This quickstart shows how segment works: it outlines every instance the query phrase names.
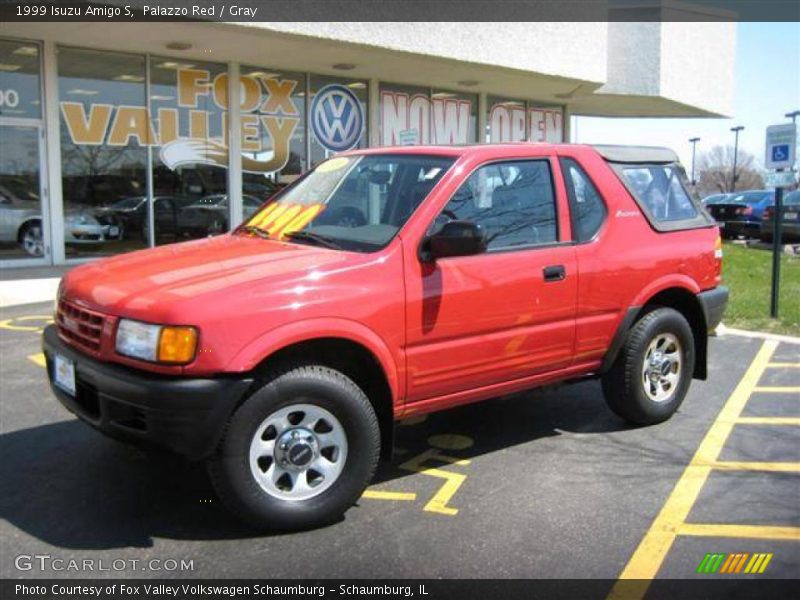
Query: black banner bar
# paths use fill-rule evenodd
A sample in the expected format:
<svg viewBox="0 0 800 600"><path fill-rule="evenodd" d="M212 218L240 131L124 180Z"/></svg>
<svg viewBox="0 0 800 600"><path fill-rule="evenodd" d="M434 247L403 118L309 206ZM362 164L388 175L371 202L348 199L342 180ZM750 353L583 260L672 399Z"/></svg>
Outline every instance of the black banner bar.
<svg viewBox="0 0 800 600"><path fill-rule="evenodd" d="M654 600L734 598L738 599L765 598L776 600L800 597L799 580L782 580L739 577L715 578L711 576L688 580L625 581L580 579L506 580L187 580L133 580L111 579L83 580L0 580L0 597L4 600L78 600L89 599L112 600L243 600L337 598L383 598L389 600L412 598L419 600L479 600L500 598L504 600L573 599L606 599L613 589L615 598L645 598Z"/></svg>
<svg viewBox="0 0 800 600"><path fill-rule="evenodd" d="M223 22L304 21L316 22L337 21L357 22L374 21L411 21L440 22L453 21L534 22L557 21L655 21L687 22L710 21L800 21L800 3L796 0L685 0L681 2L670 0L246 0L109 0L105 1L0 0L0 20L33 22L174 21L219 21Z"/></svg>

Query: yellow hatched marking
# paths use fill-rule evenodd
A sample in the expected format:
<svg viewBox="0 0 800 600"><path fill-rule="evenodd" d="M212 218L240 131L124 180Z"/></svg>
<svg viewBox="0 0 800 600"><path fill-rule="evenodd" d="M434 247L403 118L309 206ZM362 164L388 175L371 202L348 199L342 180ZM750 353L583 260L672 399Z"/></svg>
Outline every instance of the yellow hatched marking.
<svg viewBox="0 0 800 600"><path fill-rule="evenodd" d="M800 541L800 527L766 526L730 524L709 524L683 523L677 529L677 534L690 536L734 538L781 540Z"/></svg>
<svg viewBox="0 0 800 600"><path fill-rule="evenodd" d="M40 367L45 368L46 366L46 361L45 357L43 353L39 353L37 354L33 354L26 357L35 364Z"/></svg>
<svg viewBox="0 0 800 600"><path fill-rule="evenodd" d="M620 580L646 580L638 582L617 581L608 598L630 600L643 597L649 586L649 581L655 577L699 495L712 469L711 465L717 462L720 453L747 401L767 366L778 344L775 340L767 340L763 344L734 391L728 399L662 508L619 577Z"/></svg>
<svg viewBox="0 0 800 600"><path fill-rule="evenodd" d="M773 362L768 365L769 368L800 368L800 363L782 362Z"/></svg>
<svg viewBox="0 0 800 600"><path fill-rule="evenodd" d="M767 425L777 425L800 426L800 417L739 417L736 422L740 424Z"/></svg>
<svg viewBox="0 0 800 600"><path fill-rule="evenodd" d="M447 480L432 497L422 510L453 516L458 513L458 509L450 507L448 503L456 493L467 477L463 474L436 468L429 468L422 465L427 461L439 461L461 466L470 464L469 460L452 457L442 454L436 449L431 449L420 454L400 465L402 469Z"/></svg>
<svg viewBox="0 0 800 600"><path fill-rule="evenodd" d="M362 495L363 498L384 500L405 501L412 501L416 499L416 493L399 492L395 492L376 490L366 490Z"/></svg>
<svg viewBox="0 0 800 600"><path fill-rule="evenodd" d="M716 462L709 465L711 468L721 470L737 470L758 471L781 472L800 472L800 463L796 462L752 462L730 461L724 461L722 462Z"/></svg>
<svg viewBox="0 0 800 600"><path fill-rule="evenodd" d="M763 393L793 393L800 394L800 386L766 386L764 387L757 387L752 391Z"/></svg>

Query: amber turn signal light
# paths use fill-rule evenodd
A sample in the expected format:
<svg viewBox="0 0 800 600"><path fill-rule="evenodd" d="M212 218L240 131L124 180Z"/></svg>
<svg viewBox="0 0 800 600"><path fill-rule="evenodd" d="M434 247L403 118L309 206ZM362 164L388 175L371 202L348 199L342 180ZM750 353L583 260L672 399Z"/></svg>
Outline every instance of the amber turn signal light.
<svg viewBox="0 0 800 600"><path fill-rule="evenodd" d="M181 327L163 326L161 332L158 347L158 362L178 364L185 364L191 362L195 355L197 343L197 333L195 329L191 327Z"/></svg>

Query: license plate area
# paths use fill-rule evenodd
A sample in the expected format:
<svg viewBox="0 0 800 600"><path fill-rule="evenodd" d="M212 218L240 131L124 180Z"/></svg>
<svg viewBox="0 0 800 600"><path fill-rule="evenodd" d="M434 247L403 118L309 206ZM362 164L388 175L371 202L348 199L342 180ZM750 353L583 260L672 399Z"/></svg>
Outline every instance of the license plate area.
<svg viewBox="0 0 800 600"><path fill-rule="evenodd" d="M54 383L61 389L74 398L76 395L76 389L75 366L74 362L61 354L55 353L54 358Z"/></svg>

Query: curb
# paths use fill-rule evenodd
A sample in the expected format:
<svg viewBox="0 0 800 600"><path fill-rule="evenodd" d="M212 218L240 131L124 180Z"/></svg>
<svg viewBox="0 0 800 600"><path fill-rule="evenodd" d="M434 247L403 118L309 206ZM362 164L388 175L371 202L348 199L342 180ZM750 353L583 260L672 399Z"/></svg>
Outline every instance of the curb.
<svg viewBox="0 0 800 600"><path fill-rule="evenodd" d="M54 278L30 279L23 279L0 282L0 308L5 308L29 304L34 304L54 301L56 296L60 278Z"/></svg>
<svg viewBox="0 0 800 600"><path fill-rule="evenodd" d="M716 329L716 333L720 336L724 336L728 335L777 341L791 344L800 345L800 337L796 337L782 334L774 334L765 332L749 331L726 327L722 322Z"/></svg>

